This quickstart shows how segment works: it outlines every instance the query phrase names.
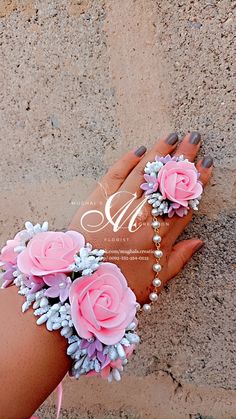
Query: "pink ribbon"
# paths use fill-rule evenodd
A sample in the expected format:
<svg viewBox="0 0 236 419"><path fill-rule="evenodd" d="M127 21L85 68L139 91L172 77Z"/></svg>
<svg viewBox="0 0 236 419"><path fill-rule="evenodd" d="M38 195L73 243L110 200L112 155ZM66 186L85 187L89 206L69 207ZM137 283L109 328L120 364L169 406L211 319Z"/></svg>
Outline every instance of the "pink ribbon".
<svg viewBox="0 0 236 419"><path fill-rule="evenodd" d="M56 419L60 419L59 418L62 402L63 391L62 380L57 387L57 401L56 405L57 407L57 414Z"/></svg>
<svg viewBox="0 0 236 419"><path fill-rule="evenodd" d="M59 384L56 389L57 391L57 400L56 404L57 412L56 419L59 419L62 403L63 391L62 380ZM37 416L31 416L31 418L29 419L39 419L39 417Z"/></svg>

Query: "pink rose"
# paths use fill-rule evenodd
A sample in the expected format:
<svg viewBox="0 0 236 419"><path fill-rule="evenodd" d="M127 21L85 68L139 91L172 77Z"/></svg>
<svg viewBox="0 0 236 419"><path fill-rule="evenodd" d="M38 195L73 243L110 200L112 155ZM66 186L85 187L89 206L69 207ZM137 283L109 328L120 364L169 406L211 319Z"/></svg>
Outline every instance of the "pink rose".
<svg viewBox="0 0 236 419"><path fill-rule="evenodd" d="M21 243L20 236L21 232L20 232L15 235L14 239L13 239L7 241L5 246L2 248L0 256L0 268L4 270L5 271L2 275L3 282L1 286L4 288L8 287L13 281L14 280L13 273L16 269L16 268L18 253L14 251L14 248L20 245Z"/></svg>
<svg viewBox="0 0 236 419"><path fill-rule="evenodd" d="M17 264L20 271L27 275L32 275L41 276L51 274L57 272L70 272L69 266L74 262L74 255L84 246L85 242L83 235L75 231L57 232L48 231L39 233L32 238L29 242L27 248L18 255Z"/></svg>
<svg viewBox="0 0 236 419"><path fill-rule="evenodd" d="M162 194L164 199L168 199L173 202L175 202L185 207L188 207L188 201L196 198L200 196L203 190L201 182L198 179L198 173L193 163L186 161L169 161L159 170L158 175L159 188Z"/></svg>
<svg viewBox="0 0 236 419"><path fill-rule="evenodd" d="M91 276L82 277L75 280L72 284L69 292L69 296L71 307L71 314L74 325L80 337L88 339L94 336L103 343L109 345L118 343L123 336L126 328L134 319L136 311L136 298L134 293L128 286L125 278L118 267L114 264L106 262L101 265Z"/></svg>
<svg viewBox="0 0 236 419"><path fill-rule="evenodd" d="M7 241L5 246L2 248L0 256L0 260L2 263L7 262L10 264L15 265L17 259L18 253L14 252L14 248L20 244L20 233L17 233L14 238L15 239L9 240Z"/></svg>

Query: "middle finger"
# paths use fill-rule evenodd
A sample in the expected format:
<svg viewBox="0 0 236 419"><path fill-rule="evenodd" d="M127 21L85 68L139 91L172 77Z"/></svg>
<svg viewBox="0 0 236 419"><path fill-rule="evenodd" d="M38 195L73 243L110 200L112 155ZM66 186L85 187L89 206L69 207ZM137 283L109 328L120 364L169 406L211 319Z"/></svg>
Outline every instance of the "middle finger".
<svg viewBox="0 0 236 419"><path fill-rule="evenodd" d="M201 143L201 136L199 132L195 131L192 132L187 134L179 145L174 154L174 156L177 156L182 155L190 161L193 162L199 150Z"/></svg>
<svg viewBox="0 0 236 419"><path fill-rule="evenodd" d="M141 160L135 167L128 176L122 185L122 190L128 191L134 193L136 192L138 198L141 196L143 192L140 188L140 184L143 183L144 169L146 165L149 160L151 162L155 160L155 155L163 156L172 153L176 148L178 140L178 136L177 133L172 133L167 137L161 138L155 145Z"/></svg>

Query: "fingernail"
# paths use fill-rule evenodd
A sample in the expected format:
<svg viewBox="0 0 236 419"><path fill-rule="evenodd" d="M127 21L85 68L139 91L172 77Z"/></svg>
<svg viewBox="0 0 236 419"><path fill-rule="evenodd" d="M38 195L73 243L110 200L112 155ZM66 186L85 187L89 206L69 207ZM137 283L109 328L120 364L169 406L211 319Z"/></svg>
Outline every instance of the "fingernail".
<svg viewBox="0 0 236 419"><path fill-rule="evenodd" d="M195 131L194 131L192 132L191 133L189 139L189 143L195 145L196 145L200 142L201 138L201 136L199 132Z"/></svg>
<svg viewBox="0 0 236 419"><path fill-rule="evenodd" d="M145 153L147 149L146 147L142 145L143 146L138 147L134 153L136 156L140 157Z"/></svg>
<svg viewBox="0 0 236 419"><path fill-rule="evenodd" d="M194 253L198 251L203 247L205 243L203 242L201 242L197 244L194 250Z"/></svg>
<svg viewBox="0 0 236 419"><path fill-rule="evenodd" d="M178 135L175 131L175 133L171 133L166 139L165 142L170 145L174 145L178 140Z"/></svg>
<svg viewBox="0 0 236 419"><path fill-rule="evenodd" d="M207 156L203 158L202 163L202 167L206 168L210 168L213 164L213 158L211 156Z"/></svg>

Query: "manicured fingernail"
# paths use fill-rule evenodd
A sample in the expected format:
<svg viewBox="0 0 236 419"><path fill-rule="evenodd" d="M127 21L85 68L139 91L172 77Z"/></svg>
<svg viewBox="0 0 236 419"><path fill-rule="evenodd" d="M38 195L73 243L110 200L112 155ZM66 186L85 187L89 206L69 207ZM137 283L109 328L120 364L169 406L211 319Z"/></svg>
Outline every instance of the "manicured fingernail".
<svg viewBox="0 0 236 419"><path fill-rule="evenodd" d="M178 140L178 134L176 133L172 133L166 138L165 142L170 145L174 145Z"/></svg>
<svg viewBox="0 0 236 419"><path fill-rule="evenodd" d="M213 158L210 156L205 156L202 161L202 167L206 168L210 168L213 164Z"/></svg>
<svg viewBox="0 0 236 419"><path fill-rule="evenodd" d="M194 131L192 132L191 133L189 139L189 143L195 145L196 145L200 142L201 138L201 136L199 132L195 131Z"/></svg>
<svg viewBox="0 0 236 419"><path fill-rule="evenodd" d="M197 244L194 250L194 252L196 252L200 250L204 245L204 242L201 242Z"/></svg>
<svg viewBox="0 0 236 419"><path fill-rule="evenodd" d="M138 147L134 153L136 156L141 157L145 153L147 149L146 147L142 145L141 147L140 145L139 149Z"/></svg>

